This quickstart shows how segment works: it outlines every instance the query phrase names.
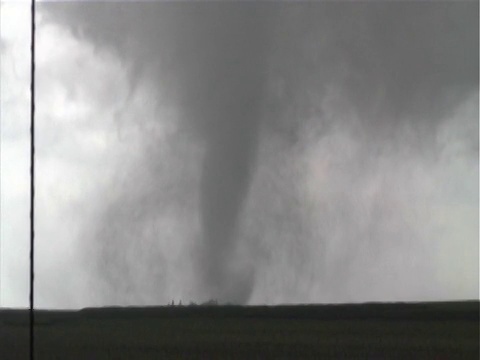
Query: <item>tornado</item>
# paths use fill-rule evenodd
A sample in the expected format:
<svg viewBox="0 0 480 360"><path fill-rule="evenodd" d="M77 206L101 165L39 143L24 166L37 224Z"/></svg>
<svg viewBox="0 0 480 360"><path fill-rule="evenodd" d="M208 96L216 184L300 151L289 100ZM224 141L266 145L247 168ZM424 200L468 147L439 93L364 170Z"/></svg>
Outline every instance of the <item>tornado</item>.
<svg viewBox="0 0 480 360"><path fill-rule="evenodd" d="M257 155L266 69L266 39L267 19L261 8L252 4L236 4L206 6L190 7L185 22L189 26L176 41L182 48L182 68L174 72L181 75L178 102L186 121L202 139L205 149L201 173L199 211L203 231L195 253L199 292L202 296L223 302L247 303L253 287L253 270L242 264L242 259L235 258L235 250L238 239L239 221L254 171Z"/></svg>

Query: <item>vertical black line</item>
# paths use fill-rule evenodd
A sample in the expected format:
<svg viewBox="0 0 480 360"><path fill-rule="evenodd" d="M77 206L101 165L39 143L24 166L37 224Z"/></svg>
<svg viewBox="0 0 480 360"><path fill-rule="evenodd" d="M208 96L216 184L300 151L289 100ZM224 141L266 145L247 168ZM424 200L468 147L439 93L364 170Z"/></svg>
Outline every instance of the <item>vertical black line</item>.
<svg viewBox="0 0 480 360"><path fill-rule="evenodd" d="M34 360L34 181L35 169L34 165L35 153L35 77L35 0L31 0L31 81L30 118L31 151L30 164L30 226L30 303L29 316L30 320L29 324L30 332L30 359Z"/></svg>

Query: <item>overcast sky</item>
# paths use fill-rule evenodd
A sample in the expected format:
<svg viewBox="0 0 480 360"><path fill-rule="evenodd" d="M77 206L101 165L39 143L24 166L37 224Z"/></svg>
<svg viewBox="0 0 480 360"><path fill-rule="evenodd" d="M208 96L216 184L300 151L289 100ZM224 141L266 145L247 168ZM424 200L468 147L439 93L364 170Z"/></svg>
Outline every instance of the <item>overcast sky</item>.
<svg viewBox="0 0 480 360"><path fill-rule="evenodd" d="M211 298L245 304L479 299L479 183L478 2L438 2L220 3L104 3L72 2L41 4L38 9L37 30L36 150L36 306L46 308L73 308L104 305L162 305L174 300L203 302ZM0 306L8 307L28 306L29 204L29 7L26 3L1 2L1 181Z"/></svg>

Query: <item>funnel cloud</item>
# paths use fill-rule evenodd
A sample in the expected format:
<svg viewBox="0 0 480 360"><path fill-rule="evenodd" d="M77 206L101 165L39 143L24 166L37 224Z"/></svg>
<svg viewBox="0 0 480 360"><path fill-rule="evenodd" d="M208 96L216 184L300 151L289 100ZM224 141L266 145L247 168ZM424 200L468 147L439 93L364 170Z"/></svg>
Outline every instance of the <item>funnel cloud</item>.
<svg viewBox="0 0 480 360"><path fill-rule="evenodd" d="M182 114L204 143L200 185L200 210L202 234L198 248L198 282L202 292L222 301L241 303L247 302L253 288L253 274L250 269L231 269L231 261L234 254L239 220L249 189L257 158L259 132L266 81L266 59L268 19L260 6L240 4L223 7L217 4L203 4L197 7L185 8L186 18L180 34L174 38L183 60L177 70L184 80L177 95Z"/></svg>

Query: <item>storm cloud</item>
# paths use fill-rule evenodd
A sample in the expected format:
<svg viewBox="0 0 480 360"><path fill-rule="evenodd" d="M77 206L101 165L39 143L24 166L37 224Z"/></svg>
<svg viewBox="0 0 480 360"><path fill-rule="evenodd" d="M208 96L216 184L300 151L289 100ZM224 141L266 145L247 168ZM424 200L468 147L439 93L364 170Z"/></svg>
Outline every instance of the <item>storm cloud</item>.
<svg viewBox="0 0 480 360"><path fill-rule="evenodd" d="M147 88L156 110L151 119L134 118L118 111L118 120L112 132L124 132L126 141L133 141L128 130L133 123L140 130L134 153L119 167L106 194L99 194L79 241L78 255L89 270L93 303L148 304L169 301L172 296L201 301L211 298L235 303L322 302L448 298L474 296L479 276L472 273L478 261L478 3L421 2L303 3L267 2L97 3L42 3L45 18L71 30L72 36L92 44L99 52L108 51L121 59L129 81L129 92L121 102L130 103L138 90Z"/></svg>

